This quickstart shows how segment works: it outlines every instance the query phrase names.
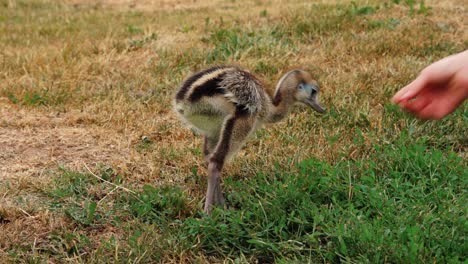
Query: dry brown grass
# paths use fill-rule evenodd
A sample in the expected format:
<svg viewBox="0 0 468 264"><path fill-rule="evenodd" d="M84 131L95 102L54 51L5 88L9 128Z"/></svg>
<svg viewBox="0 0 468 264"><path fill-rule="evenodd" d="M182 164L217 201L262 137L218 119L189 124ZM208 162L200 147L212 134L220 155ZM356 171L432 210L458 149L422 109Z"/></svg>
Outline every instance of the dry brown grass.
<svg viewBox="0 0 468 264"><path fill-rule="evenodd" d="M172 92L190 72L208 66L206 55L216 44L204 40L219 28L240 28L248 32L279 26L295 26L294 18L308 22L307 13L313 6L323 8L324 14L333 17L335 5L349 7L351 1L221 1L196 0L190 1L168 0L160 1L108 0L98 1L68 0L63 3L50 0L38 0L29 5L22 1L0 1L12 16L0 21L0 170L0 258L13 245L47 248L52 230L73 230L74 226L64 217L57 217L40 204L45 198L39 192L51 184L50 180L59 165L72 170L85 171L84 163L93 168L104 163L122 175L130 186L174 184L184 186L187 177L194 170L205 173L200 153L201 139L181 126L171 109ZM341 28L315 35L308 33L291 37L290 47L285 48L278 44L269 48L267 56L260 56L247 49L221 63L235 63L252 70L271 88L285 70L298 66L311 70L318 78L323 88L323 104L334 112L326 120L298 108L288 119L259 133L227 168L225 173L240 178L260 172L270 173L274 164L286 169L309 156L332 162L339 160L345 149L350 158L367 157L373 143L387 132L389 124L385 109L390 95L416 75L425 65L450 53L467 48L468 26L466 19L466 6L459 1L426 1L431 14L408 15L409 7L402 4L367 15L362 19L345 21ZM446 141L462 155L467 152L461 144L463 120L451 120L453 138ZM413 125L421 133L432 129L433 125L418 126L416 121L397 120L392 124L395 132ZM395 30L367 27L368 21L385 21L390 18L400 21ZM202 198L203 187L191 184L186 186L188 194ZM360 145L352 144L357 127L361 127L364 140ZM258 70L259 62L277 69L272 72ZM96 231L96 237L103 237L117 230ZM380 4L380 1L356 1L359 5ZM153 32L158 36L154 40L147 39ZM146 146L142 138L152 142ZM340 138L332 143L330 137ZM80 262L80 258L69 261Z"/></svg>

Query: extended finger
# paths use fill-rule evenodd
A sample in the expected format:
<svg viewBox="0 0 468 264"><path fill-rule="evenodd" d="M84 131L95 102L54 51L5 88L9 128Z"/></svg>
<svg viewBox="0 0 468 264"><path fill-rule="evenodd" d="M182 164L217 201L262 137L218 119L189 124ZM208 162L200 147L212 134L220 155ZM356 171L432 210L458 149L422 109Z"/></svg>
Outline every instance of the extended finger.
<svg viewBox="0 0 468 264"><path fill-rule="evenodd" d="M412 98L420 92L428 83L428 78L425 74L421 74L412 82L403 88L398 92L396 93L392 99L392 103L393 102L397 104L404 100L407 100Z"/></svg>
<svg viewBox="0 0 468 264"><path fill-rule="evenodd" d="M420 112L415 113L416 116L422 119L428 120L429 119L436 119L433 117L433 113L435 109L434 104L429 104L419 111Z"/></svg>
<svg viewBox="0 0 468 264"><path fill-rule="evenodd" d="M413 100L407 100L401 101L399 105L406 110L411 112L416 113L420 111L426 107L431 101L432 100L431 97L426 95L427 96L419 96L417 97Z"/></svg>
<svg viewBox="0 0 468 264"><path fill-rule="evenodd" d="M434 119L436 120L441 119L447 115L454 111L455 108L449 105L441 104L437 102L433 101L431 101L428 105L421 110L419 112L415 113L419 118L424 119Z"/></svg>

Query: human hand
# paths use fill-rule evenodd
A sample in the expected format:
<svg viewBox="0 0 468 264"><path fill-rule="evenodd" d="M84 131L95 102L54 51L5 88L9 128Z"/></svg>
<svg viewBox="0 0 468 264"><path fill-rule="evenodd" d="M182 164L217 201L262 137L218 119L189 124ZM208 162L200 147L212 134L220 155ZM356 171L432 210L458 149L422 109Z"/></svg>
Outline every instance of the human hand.
<svg viewBox="0 0 468 264"><path fill-rule="evenodd" d="M423 119L440 119L453 112L468 96L468 49L466 51L447 57L436 62L424 69L416 79L394 95L392 102L398 105L405 110L410 112Z"/></svg>

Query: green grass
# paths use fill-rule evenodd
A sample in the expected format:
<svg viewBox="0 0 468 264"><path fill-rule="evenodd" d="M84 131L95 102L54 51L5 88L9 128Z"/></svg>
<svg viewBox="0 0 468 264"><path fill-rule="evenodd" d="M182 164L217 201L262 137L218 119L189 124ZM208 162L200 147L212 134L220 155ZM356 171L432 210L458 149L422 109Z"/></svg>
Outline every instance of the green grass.
<svg viewBox="0 0 468 264"><path fill-rule="evenodd" d="M371 158L349 159L344 155L340 161L332 164L314 158L305 160L296 165L297 174L276 169L270 174L259 173L246 178L227 177L224 183L228 208L215 210L210 218L201 213L201 201L175 186L144 186L142 190L135 193L126 192L89 174L63 171L57 176L54 186L46 192L49 197L50 210L63 215L77 227L47 235L49 249L36 248L41 254L30 257L36 262L50 257L61 259L79 254L84 262L98 262L95 257L105 258L107 262L157 261L166 262L183 256L197 259L202 256L219 259L268 262L303 262L402 263L425 263L429 262L458 263L466 261L466 204L467 172L464 168L464 161L453 152L445 152L427 147L427 142L403 135L391 144L373 144ZM109 229L119 229L119 234L108 241L91 241L90 236L105 227ZM108 168L102 168L100 178L122 185L122 178ZM30 249L12 248L17 260Z"/></svg>
<svg viewBox="0 0 468 264"><path fill-rule="evenodd" d="M467 49L468 43L463 37L463 15L457 8L420 1L344 1L337 4L297 1L254 1L224 1L218 6L211 5L172 9L165 6L145 9L80 3L75 5L50 0L0 1L0 86L0 102L15 118L5 117L0 123L0 130L30 132L36 143L60 141L49 155L63 152L67 158L35 163L35 172L23 171L0 180L0 259L13 263L71 262L76 263L403 263L462 263L467 261L466 231L467 193L466 127L468 116L466 104L441 121L419 121L388 102L394 93L414 78L425 65L450 54ZM297 106L284 122L259 131L248 141L244 152L223 170L223 186L228 207L215 209L211 218L202 213L207 174L203 167L201 140L183 127L171 111L171 101L175 88L192 72L212 65L233 63L250 70L269 87L273 87L283 72L299 67L311 71L322 87L321 101L328 111L320 116ZM15 137L5 141L11 152L4 158L20 163L30 149L25 142L15 151ZM101 147L103 160L86 160L86 150L73 155L72 150ZM81 142L82 135L61 133L61 129L90 135L90 140Z"/></svg>

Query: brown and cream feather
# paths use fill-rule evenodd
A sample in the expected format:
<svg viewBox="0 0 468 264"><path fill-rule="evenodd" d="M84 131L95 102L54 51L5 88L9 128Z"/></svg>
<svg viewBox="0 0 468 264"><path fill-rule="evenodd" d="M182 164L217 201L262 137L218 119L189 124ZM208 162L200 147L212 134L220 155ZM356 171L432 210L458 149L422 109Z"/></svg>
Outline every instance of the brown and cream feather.
<svg viewBox="0 0 468 264"><path fill-rule="evenodd" d="M176 111L187 125L197 132L205 137L204 155L208 163L209 178L207 194L205 204L205 211L209 213L213 204L220 204L224 202L220 185L220 173L226 160L238 151L251 133L257 129L264 123L271 123L279 121L285 117L294 103L301 103L309 105L319 112L325 111L317 102L319 90L318 85L307 72L300 70L294 70L287 73L278 81L273 99L269 96L261 82L249 72L234 66L215 66L196 73L186 79L176 93L174 103Z"/></svg>

